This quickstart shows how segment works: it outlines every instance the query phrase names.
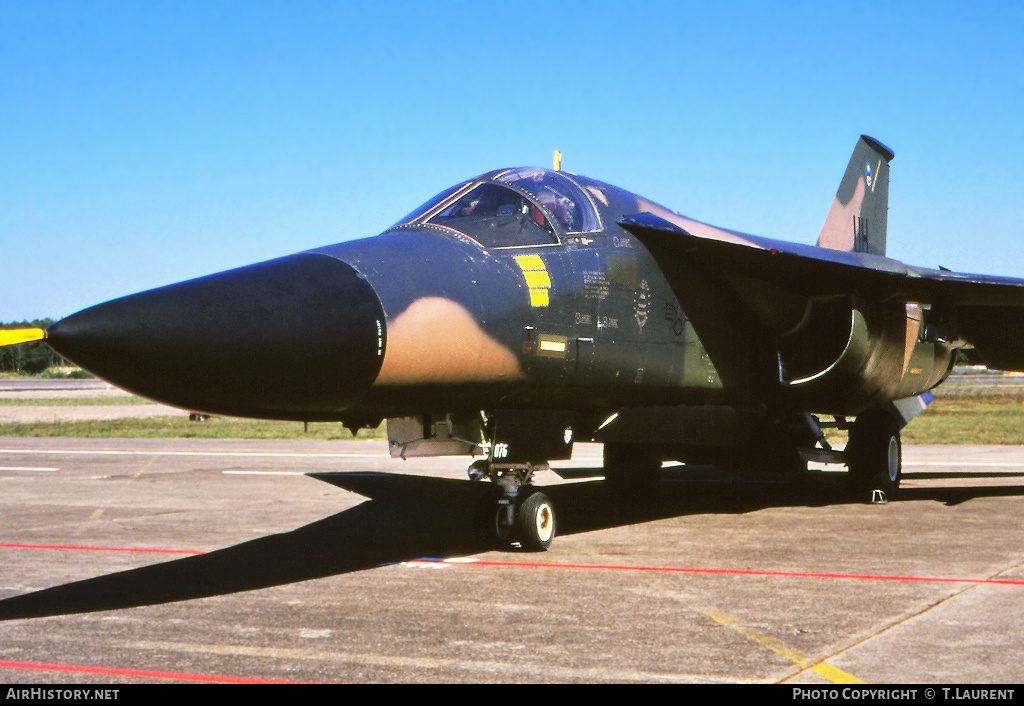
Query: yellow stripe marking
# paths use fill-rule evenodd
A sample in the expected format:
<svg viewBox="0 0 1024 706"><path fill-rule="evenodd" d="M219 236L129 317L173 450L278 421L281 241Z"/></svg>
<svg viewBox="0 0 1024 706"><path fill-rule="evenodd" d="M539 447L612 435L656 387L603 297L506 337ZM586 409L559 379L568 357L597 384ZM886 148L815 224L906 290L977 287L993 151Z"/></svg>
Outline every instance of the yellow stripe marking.
<svg viewBox="0 0 1024 706"><path fill-rule="evenodd" d="M823 677L834 683L862 684L867 683L837 668L822 662L811 667L811 669Z"/></svg>
<svg viewBox="0 0 1024 706"><path fill-rule="evenodd" d="M529 289L531 307L547 307L549 304L548 289Z"/></svg>
<svg viewBox="0 0 1024 706"><path fill-rule="evenodd" d="M796 663L805 669L810 669L833 683L842 683L861 684L866 682L824 662L816 662L807 654L776 639L754 633L740 626L740 619L723 613L712 608L692 604L690 596L681 592L667 590L641 591L634 589L634 591L643 595L652 595L683 602L691 609L707 617L724 626L732 629L754 642Z"/></svg>
<svg viewBox="0 0 1024 706"><path fill-rule="evenodd" d="M703 609L698 609L703 614L722 625L731 628L756 643L796 663L802 667L810 669L826 679L834 683L860 684L867 683L842 670L822 662L814 663L809 655L774 638L757 634L739 626L739 619L734 617Z"/></svg>
<svg viewBox="0 0 1024 706"><path fill-rule="evenodd" d="M546 268L543 259L538 255L521 255L513 257L522 270L539 270L544 271Z"/></svg>
<svg viewBox="0 0 1024 706"><path fill-rule="evenodd" d="M524 274L528 287L533 288L549 288L551 285L550 277L546 271L525 271Z"/></svg>
<svg viewBox="0 0 1024 706"><path fill-rule="evenodd" d="M36 328L24 329L0 330L0 346L11 345L29 341L42 340L45 336L45 330Z"/></svg>
<svg viewBox="0 0 1024 706"><path fill-rule="evenodd" d="M522 271L529 291L531 307L547 307L549 303L549 290L551 286L551 281L543 259L538 255L520 255L513 258Z"/></svg>

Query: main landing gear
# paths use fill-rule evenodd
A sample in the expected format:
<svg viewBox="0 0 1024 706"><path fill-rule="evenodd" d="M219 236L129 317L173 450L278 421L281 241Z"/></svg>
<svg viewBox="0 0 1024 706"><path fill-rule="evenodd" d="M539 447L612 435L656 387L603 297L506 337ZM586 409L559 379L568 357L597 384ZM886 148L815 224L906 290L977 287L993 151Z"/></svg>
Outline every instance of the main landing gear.
<svg viewBox="0 0 1024 706"><path fill-rule="evenodd" d="M550 547L555 536L556 526L554 507L550 499L543 493L531 487L532 474L538 468L532 464L509 466L498 466L486 460L480 460L473 463L468 470L469 477L474 480L490 479L500 491L494 515L494 530L499 541L506 545L517 542L523 550L542 551Z"/></svg>
<svg viewBox="0 0 1024 706"><path fill-rule="evenodd" d="M896 498L902 477L901 458L901 446L899 426L894 416L884 409L871 409L858 416L850 430L846 453L846 459L849 470L852 489L859 495L865 495L870 492L873 500L885 502Z"/></svg>

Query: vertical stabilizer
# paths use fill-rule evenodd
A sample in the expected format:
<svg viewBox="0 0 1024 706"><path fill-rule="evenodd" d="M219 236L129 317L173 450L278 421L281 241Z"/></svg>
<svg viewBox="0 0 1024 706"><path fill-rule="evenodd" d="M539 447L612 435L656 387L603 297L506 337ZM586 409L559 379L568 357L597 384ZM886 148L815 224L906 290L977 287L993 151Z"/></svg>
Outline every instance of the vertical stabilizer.
<svg viewBox="0 0 1024 706"><path fill-rule="evenodd" d="M862 135L858 141L818 240L818 246L837 250L885 255L888 201L889 171L889 162L894 156L893 152L873 138Z"/></svg>

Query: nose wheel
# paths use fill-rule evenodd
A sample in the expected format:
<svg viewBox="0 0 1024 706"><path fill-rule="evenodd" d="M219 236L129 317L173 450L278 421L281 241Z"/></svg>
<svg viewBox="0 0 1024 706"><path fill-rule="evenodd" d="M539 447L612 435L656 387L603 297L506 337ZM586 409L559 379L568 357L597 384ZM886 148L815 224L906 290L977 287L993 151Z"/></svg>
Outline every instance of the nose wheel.
<svg viewBox="0 0 1024 706"><path fill-rule="evenodd" d="M522 549L530 551L543 551L548 549L551 545L555 535L555 517L553 505L548 497L542 492L532 492L520 503L515 516L512 536L518 541Z"/></svg>
<svg viewBox="0 0 1024 706"><path fill-rule="evenodd" d="M544 551L550 547L556 534L555 508L547 495L532 488L530 484L534 468L531 464L524 467L498 468L486 462L476 461L469 470L470 479L490 478L501 490L494 517L494 527L497 538L504 545L518 543L522 549L529 551Z"/></svg>

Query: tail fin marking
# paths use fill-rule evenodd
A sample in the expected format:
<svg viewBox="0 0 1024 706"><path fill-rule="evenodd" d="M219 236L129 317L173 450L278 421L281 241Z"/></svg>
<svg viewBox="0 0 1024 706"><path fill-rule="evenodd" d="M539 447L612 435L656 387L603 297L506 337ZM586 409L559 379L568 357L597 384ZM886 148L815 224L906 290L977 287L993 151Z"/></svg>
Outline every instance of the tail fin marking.
<svg viewBox="0 0 1024 706"><path fill-rule="evenodd" d="M873 138L862 135L858 141L818 240L818 246L841 251L867 253L884 256L886 248L889 172L889 161L895 156L892 151Z"/></svg>

